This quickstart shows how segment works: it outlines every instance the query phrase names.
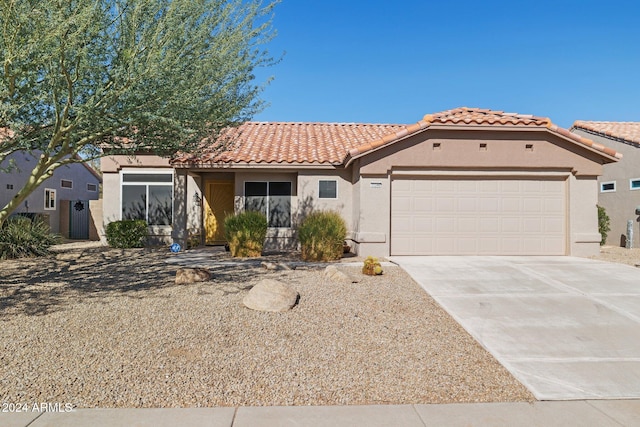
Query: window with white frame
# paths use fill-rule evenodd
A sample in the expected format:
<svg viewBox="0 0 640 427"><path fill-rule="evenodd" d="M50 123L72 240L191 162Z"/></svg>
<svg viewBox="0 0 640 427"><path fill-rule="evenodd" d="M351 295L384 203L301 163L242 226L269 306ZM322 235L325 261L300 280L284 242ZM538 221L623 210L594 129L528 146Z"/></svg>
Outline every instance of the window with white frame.
<svg viewBox="0 0 640 427"><path fill-rule="evenodd" d="M62 179L61 182L61 188L73 189L73 181L64 179Z"/></svg>
<svg viewBox="0 0 640 427"><path fill-rule="evenodd" d="M291 227L291 204L292 182L245 182L244 186L245 200L245 210L259 211L266 215L269 227Z"/></svg>
<svg viewBox="0 0 640 427"><path fill-rule="evenodd" d="M630 190L640 190L640 178L630 179Z"/></svg>
<svg viewBox="0 0 640 427"><path fill-rule="evenodd" d="M616 183L615 181L612 181L608 182L601 182L600 185L600 192L602 193L611 192L615 192L616 190Z"/></svg>
<svg viewBox="0 0 640 427"><path fill-rule="evenodd" d="M98 190L98 186L97 184L87 183L87 191L92 192L97 192Z"/></svg>
<svg viewBox="0 0 640 427"><path fill-rule="evenodd" d="M319 199L337 199L337 180L319 180Z"/></svg>
<svg viewBox="0 0 640 427"><path fill-rule="evenodd" d="M139 219L146 220L149 225L171 225L173 216L173 172L122 172L121 177L121 214L123 220Z"/></svg>
<svg viewBox="0 0 640 427"><path fill-rule="evenodd" d="M56 190L46 188L44 191L44 209L47 210L55 210L56 208Z"/></svg>

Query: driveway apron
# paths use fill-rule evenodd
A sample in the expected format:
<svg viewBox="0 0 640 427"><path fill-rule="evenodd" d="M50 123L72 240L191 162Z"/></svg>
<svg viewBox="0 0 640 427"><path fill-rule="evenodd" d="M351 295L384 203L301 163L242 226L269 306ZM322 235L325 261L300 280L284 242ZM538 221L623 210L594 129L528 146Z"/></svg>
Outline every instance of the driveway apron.
<svg viewBox="0 0 640 427"><path fill-rule="evenodd" d="M629 266L573 257L391 257L392 261L400 265L483 346L540 400L613 399L640 398L640 269Z"/></svg>

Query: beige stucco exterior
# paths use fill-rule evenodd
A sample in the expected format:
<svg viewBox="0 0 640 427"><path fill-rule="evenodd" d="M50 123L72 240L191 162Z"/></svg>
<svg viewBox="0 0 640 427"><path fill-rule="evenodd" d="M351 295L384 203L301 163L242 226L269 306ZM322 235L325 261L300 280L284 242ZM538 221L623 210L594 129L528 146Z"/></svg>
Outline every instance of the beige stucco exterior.
<svg viewBox="0 0 640 427"><path fill-rule="evenodd" d="M291 212L293 228L269 229L266 247L267 251L297 248L295 226L309 211L330 209L341 213L349 228L348 237L354 251L360 255L390 256L392 182L399 177L465 177L472 179L487 177L504 177L563 181L567 222L563 228L566 255L592 255L598 253L600 236L597 227L597 176L602 173L602 164L612 160L593 150L543 129L504 128L500 129L453 127L443 128L434 127L373 151L352 157L345 165L334 166L286 165L267 165L263 164L204 168L177 167L174 176L174 226L154 229L152 233L156 242L184 241L186 233L178 232L180 228L201 232L203 228L202 206L194 202L203 195L205 184L212 180L234 181L236 212L244 208L244 182L249 181L291 181ZM167 160L154 156L138 156L137 158L109 157L103 161L105 223L120 218L120 172L130 170L164 170L172 167ZM336 199L318 199L319 180L336 180L338 193Z"/></svg>
<svg viewBox="0 0 640 427"><path fill-rule="evenodd" d="M581 129L572 129L572 132L614 149L624 156L619 162L604 165L602 174L598 178L597 203L604 207L610 219L610 230L605 244L625 247L626 243L627 221L632 220L634 230L633 247L640 247L640 217L636 210L640 205L640 189L631 189L630 181L640 179L640 170L638 166L640 162L640 146L633 144L587 132ZM614 183L615 191L601 191L601 183Z"/></svg>

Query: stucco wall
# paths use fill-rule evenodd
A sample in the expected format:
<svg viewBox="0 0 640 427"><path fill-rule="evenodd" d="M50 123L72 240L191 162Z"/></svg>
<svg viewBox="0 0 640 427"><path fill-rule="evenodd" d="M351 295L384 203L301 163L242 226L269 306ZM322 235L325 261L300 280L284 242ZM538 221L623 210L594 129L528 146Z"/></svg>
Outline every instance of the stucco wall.
<svg viewBox="0 0 640 427"><path fill-rule="evenodd" d="M379 150L361 158L361 174L385 174L392 169L423 167L480 170L485 169L504 170L523 169L568 170L577 175L596 176L602 173L601 157L587 149L544 131L491 131L434 130L422 133Z"/></svg>
<svg viewBox="0 0 640 427"><path fill-rule="evenodd" d="M633 247L640 247L640 217L635 213L636 207L640 205L640 190L630 190L630 179L640 179L640 148L635 146L596 135L574 128L572 132L614 149L624 156L619 162L603 165L603 173L598 179L598 204L604 207L610 219L610 229L606 244L617 246L625 246L627 225L627 220L632 220L634 225L634 232ZM616 182L616 192L600 192L600 184L604 182Z"/></svg>
<svg viewBox="0 0 640 427"><path fill-rule="evenodd" d="M359 226L358 231L354 233L353 239L356 244L356 250L359 255L380 257L389 255L390 219L391 182L388 175L362 175L360 179L357 188L359 203L358 220Z"/></svg>
<svg viewBox="0 0 640 427"><path fill-rule="evenodd" d="M598 231L597 206L597 189L596 180L592 178L578 177L571 175L568 180L569 192L568 190L569 204L569 255L576 256L592 256L599 254L601 237Z"/></svg>

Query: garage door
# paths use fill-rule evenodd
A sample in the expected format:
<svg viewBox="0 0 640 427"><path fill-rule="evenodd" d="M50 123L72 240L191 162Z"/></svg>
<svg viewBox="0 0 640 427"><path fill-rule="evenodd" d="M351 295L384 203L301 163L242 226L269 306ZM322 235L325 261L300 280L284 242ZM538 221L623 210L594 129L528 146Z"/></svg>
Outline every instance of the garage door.
<svg viewBox="0 0 640 427"><path fill-rule="evenodd" d="M480 178L450 179L435 179L396 179L392 183L391 242L391 255L564 255L566 230L565 179L484 179Z"/></svg>

